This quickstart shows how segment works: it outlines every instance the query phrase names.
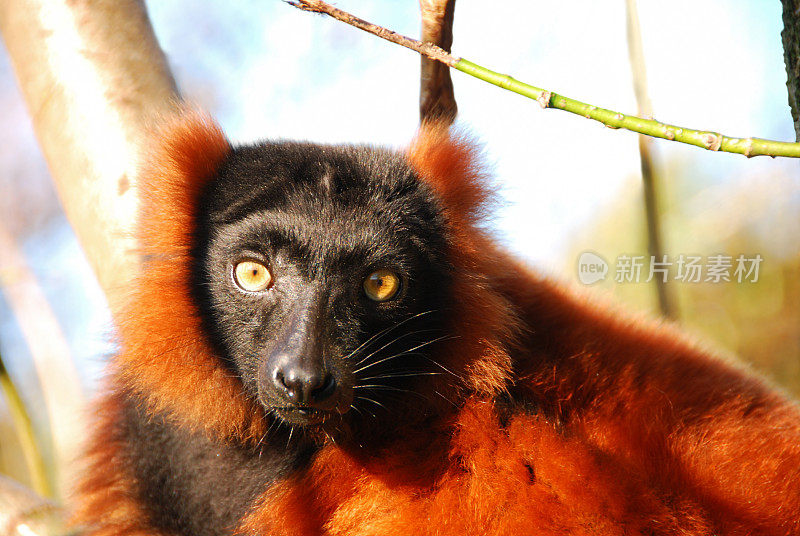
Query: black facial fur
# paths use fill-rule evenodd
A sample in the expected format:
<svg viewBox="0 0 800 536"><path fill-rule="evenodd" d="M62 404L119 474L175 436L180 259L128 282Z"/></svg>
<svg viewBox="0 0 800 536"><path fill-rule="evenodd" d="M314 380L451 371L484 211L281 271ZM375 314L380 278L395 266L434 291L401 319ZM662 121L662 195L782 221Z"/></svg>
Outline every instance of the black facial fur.
<svg viewBox="0 0 800 536"><path fill-rule="evenodd" d="M271 413L292 424L313 425L330 417L365 418L404 404L421 404L406 393L425 374L440 372L426 357L433 341L442 335L438 313L449 307L447 250L448 240L443 216L429 187L417 179L403 156L386 150L363 147L317 145L297 143L268 143L234 149L205 193L201 205L197 241L196 289L207 328L229 370L240 376L248 395L262 403ZM234 266L245 259L267 266L273 278L271 287L259 292L246 292L234 282ZM386 302L373 301L365 294L363 282L373 271L386 268L400 276L400 290Z"/></svg>

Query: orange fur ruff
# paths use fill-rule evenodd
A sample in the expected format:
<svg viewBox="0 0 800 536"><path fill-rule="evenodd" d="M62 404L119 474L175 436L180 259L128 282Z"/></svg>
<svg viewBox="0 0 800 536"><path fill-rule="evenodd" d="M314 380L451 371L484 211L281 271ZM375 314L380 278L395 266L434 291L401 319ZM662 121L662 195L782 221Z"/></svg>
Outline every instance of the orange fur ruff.
<svg viewBox="0 0 800 536"><path fill-rule="evenodd" d="M172 415L182 425L220 437L260 438L264 431L264 411L243 396L241 383L224 369L203 332L198 310L191 297L192 284L190 254L199 196L231 149L219 126L199 112L188 112L165 126L161 143L150 156L140 178L140 189L143 193L139 234L140 244L146 259L146 266L136 282L128 307L120 316L124 320L119 323L121 350L114 360L113 365L122 385L142 395L152 410Z"/></svg>
<svg viewBox="0 0 800 536"><path fill-rule="evenodd" d="M434 386L448 399L463 401L457 410L443 408L439 422L406 434L405 441L376 452L363 452L333 444L325 445L309 466L270 488L256 503L238 531L250 535L501 535L764 534L783 536L800 533L800 413L796 405L758 379L696 348L672 328L625 316L537 276L501 250L479 226L489 193L474 145L439 125L426 125L407 154L418 175L439 195L454 236L451 260L455 268L454 290L458 308L451 317L452 330L461 335L435 357L460 379ZM251 439L262 434L262 410L246 402L237 381L227 377L210 350L189 294L188 255L198 193L230 149L222 133L206 117L190 114L171 126L143 178L152 194L144 209L151 226L143 230L143 243L152 259L140 278L120 329L122 350L113 363L119 385L143 394L153 410L169 413L177 423L223 438ZM117 445L106 437L114 427L113 418L101 423L92 456L95 467L83 485L84 518L102 518L107 512L132 520L117 533L135 533L140 519L124 470L103 477L103 464L112 459ZM515 410L506 400L526 400L529 411Z"/></svg>

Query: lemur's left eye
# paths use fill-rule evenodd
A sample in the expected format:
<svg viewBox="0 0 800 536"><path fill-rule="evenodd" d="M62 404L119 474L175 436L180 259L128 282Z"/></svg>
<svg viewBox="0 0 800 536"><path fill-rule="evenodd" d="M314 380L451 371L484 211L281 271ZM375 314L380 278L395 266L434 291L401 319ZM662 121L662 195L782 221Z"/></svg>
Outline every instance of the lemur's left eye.
<svg viewBox="0 0 800 536"><path fill-rule="evenodd" d="M363 282L363 287L366 294L371 300L378 302L384 302L394 297L400 289L400 278L395 272L385 269L380 269L371 273Z"/></svg>
<svg viewBox="0 0 800 536"><path fill-rule="evenodd" d="M245 260L236 265L233 273L236 284L243 290L250 292L259 292L268 288L272 281L272 276L268 268L262 264L251 260Z"/></svg>

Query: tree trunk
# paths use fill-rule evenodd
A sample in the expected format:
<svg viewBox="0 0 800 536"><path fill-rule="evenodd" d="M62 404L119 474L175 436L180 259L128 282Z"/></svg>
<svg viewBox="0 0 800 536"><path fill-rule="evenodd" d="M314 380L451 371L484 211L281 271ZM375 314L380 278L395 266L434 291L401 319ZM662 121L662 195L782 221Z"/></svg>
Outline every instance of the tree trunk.
<svg viewBox="0 0 800 536"><path fill-rule="evenodd" d="M457 114L457 106L449 67L422 55L421 60L420 99L420 118L421 122L429 120L443 120L449 123L453 122ZM455 0L420 0L422 27L422 41L434 44L447 51L451 51L453 36L452 27L454 18Z"/></svg>
<svg viewBox="0 0 800 536"><path fill-rule="evenodd" d="M135 272L138 264L132 230L137 205L136 170L142 150L147 145L155 115L169 111L178 93L163 53L157 43L142 0L76 0L69 2L55 2L48 0L3 0L0 4L0 28L40 144L67 216L79 239L113 310L119 301L120 293Z"/></svg>
<svg viewBox="0 0 800 536"><path fill-rule="evenodd" d="M177 99L176 87L141 0L0 0L0 29L39 141L62 204L114 313L118 311L127 285L139 267L133 230L137 206L136 170L143 152L149 144L155 116L171 112ZM33 279L28 277L6 291L29 343L43 389L61 473L58 482L70 481L75 468L76 445L82 436L68 426L83 414L79 381L65 344ZM15 251L13 241L0 227L0 251ZM5 260L24 267L24 259L19 255Z"/></svg>

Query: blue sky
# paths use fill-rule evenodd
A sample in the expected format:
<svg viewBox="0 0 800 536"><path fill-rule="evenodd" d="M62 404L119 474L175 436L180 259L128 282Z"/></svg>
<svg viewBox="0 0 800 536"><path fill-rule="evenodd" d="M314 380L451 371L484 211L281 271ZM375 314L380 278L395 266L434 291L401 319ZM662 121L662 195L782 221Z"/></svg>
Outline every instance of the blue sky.
<svg viewBox="0 0 800 536"><path fill-rule="evenodd" d="M149 2L155 30L189 96L212 108L233 139L244 141L267 137L301 138L327 142L365 142L403 147L416 129L419 61L415 54L333 20L294 9L281 1L239 1L209 4L206 12L195 11L186 19L185 2ZM542 267L557 269L570 236L639 175L637 138L563 112L541 109L537 104L456 72L453 76L460 110L460 123L484 143L506 201L495 224L512 248ZM667 122L737 135L792 139L793 133L786 95L780 31L782 27L779 3L760 0L693 1L677 0L668 2L640 2L640 15L650 89L656 117ZM522 80L595 104L628 113L636 111L627 53L624 1L574 0L547 5L523 0L492 3L460 0L456 8L454 53ZM713 182L736 181L738 176L769 172L771 168L798 164L711 153L692 147L656 142L660 157L686 159ZM419 33L418 3L344 0L335 5L369 20L414 37Z"/></svg>

